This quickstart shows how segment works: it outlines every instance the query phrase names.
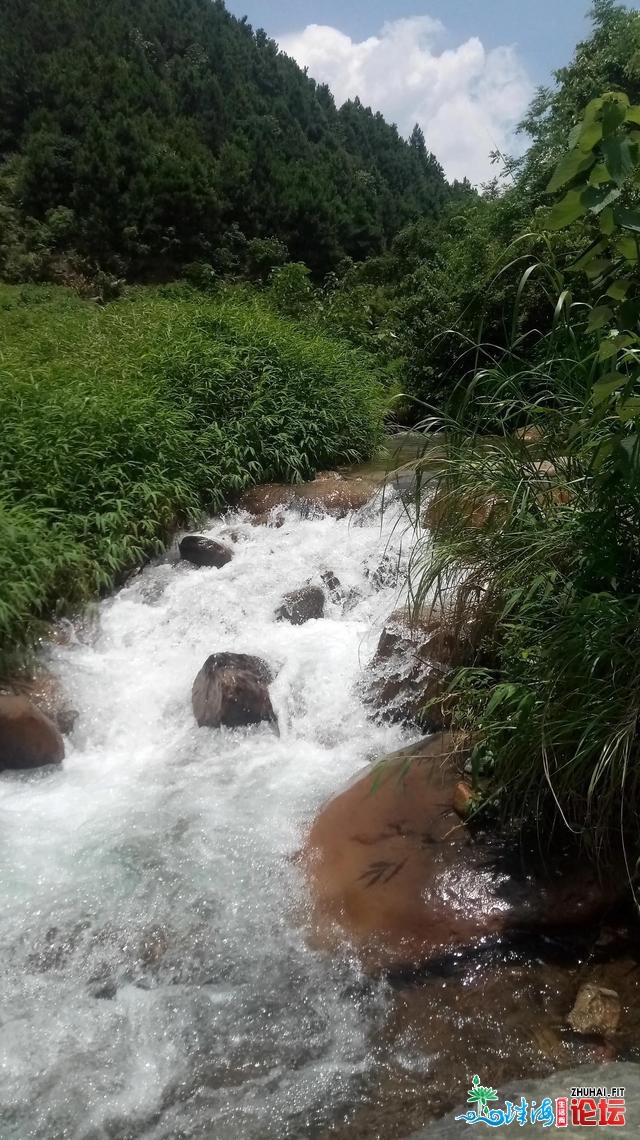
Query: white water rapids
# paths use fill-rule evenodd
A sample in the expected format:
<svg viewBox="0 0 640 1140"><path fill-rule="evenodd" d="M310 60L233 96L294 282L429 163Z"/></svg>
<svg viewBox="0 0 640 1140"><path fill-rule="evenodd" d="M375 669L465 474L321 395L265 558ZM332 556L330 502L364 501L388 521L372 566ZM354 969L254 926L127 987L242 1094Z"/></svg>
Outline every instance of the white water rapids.
<svg viewBox="0 0 640 1140"><path fill-rule="evenodd" d="M0 776L0 1140L273 1140L311 1136L358 1099L358 1090L370 1068L372 1043L385 1014L386 988L363 986L354 961L337 961L308 947L299 920L306 889L292 857L319 805L367 761L401 746L407 738L399 728L372 724L356 691L386 618L399 602L396 586L378 587L370 577L388 552L394 560L411 539L394 504L381 516L374 508L343 520L287 515L282 528L252 526L245 515L215 520L206 534L229 541L229 527L235 532L234 560L220 571L167 562L148 568L101 608L95 637L54 651L51 665L80 714L61 771ZM261 655L279 669L270 691L281 729L212 730L196 727L189 702L193 679L209 654L226 650ZM352 597L352 609L329 601L325 619L297 627L273 619L282 595L332 570Z"/></svg>

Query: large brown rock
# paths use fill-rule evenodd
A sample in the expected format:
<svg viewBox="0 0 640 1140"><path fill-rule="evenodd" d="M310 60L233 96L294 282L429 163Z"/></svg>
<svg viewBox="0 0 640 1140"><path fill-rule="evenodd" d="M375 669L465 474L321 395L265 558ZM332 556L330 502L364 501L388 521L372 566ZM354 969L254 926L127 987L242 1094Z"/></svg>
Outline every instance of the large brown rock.
<svg viewBox="0 0 640 1140"><path fill-rule="evenodd" d="M11 695L24 696L51 720L55 723L62 734L67 735L71 733L79 716L78 710L74 708L67 696L58 677L44 669L39 669L32 677L19 676L12 679L6 689L2 689L0 695Z"/></svg>
<svg viewBox="0 0 640 1140"><path fill-rule="evenodd" d="M312 826L300 858L311 888L313 941L331 950L345 939L358 953L365 967L376 971L418 966L448 953L474 948L491 938L497 938L516 931L583 923L596 917L611 903L611 890L582 864L556 862L553 874L535 876L530 867L524 873L517 851L509 858L504 844L476 835L456 814L453 806L462 758L452 734L442 734L389 757L383 766L371 765L322 808Z"/></svg>
<svg viewBox="0 0 640 1140"><path fill-rule="evenodd" d="M202 536L191 535L185 537L179 544L181 558L198 567L212 567L220 569L231 561L233 557L233 551L223 543L208 539Z"/></svg>
<svg viewBox="0 0 640 1140"><path fill-rule="evenodd" d="M276 610L276 619L280 621L287 621L294 625L302 625L311 620L320 619L324 616L325 598L324 591L319 587L308 585L284 595L281 606Z"/></svg>
<svg viewBox="0 0 640 1140"><path fill-rule="evenodd" d="M24 696L14 695L0 696L0 769L33 769L52 764L60 764L64 758L65 752L64 742L59 730L53 722Z"/></svg>
<svg viewBox="0 0 640 1140"><path fill-rule="evenodd" d="M222 726L239 727L267 721L278 723L269 694L268 685L273 678L270 668L262 659L242 654L222 653L213 655L208 659L195 680L192 690L192 704L194 715L199 726L218 728Z"/></svg>
<svg viewBox="0 0 640 1140"><path fill-rule="evenodd" d="M292 508L305 515L316 514L327 514L338 518L342 518L368 504L378 489L376 480L359 477L345 477L336 472L321 472L313 481L297 485L271 484L250 488L242 494L238 502L239 508L251 514L256 522L268 522L272 511L277 508Z"/></svg>
<svg viewBox="0 0 640 1140"><path fill-rule="evenodd" d="M352 512L360 510L370 502L378 489L378 485L375 481L357 477L348 479L334 473L323 473L313 481L295 488L295 500L298 508L305 514L327 514L337 518L343 518Z"/></svg>

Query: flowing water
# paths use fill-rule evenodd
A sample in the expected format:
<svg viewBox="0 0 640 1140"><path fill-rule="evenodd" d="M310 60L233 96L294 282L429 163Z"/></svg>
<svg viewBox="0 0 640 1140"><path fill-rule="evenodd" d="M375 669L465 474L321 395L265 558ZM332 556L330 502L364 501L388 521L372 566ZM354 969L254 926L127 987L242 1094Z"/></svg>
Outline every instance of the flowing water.
<svg viewBox="0 0 640 1140"><path fill-rule="evenodd" d="M396 587L374 573L386 556L402 562L406 529L399 504L381 515L375 507L348 519L286 517L282 527L255 527L242 515L213 520L208 535L234 541L234 560L222 570L195 569L169 560L147 569L99 609L94 635L53 651L51 664L81 715L60 771L0 777L0 1137L4 1140L102 1140L106 1138L257 1140L305 1136L352 1104L372 1065L372 1042L385 1018L389 995L384 985L363 984L355 961L330 959L309 949L300 923L305 894L293 856L319 804L364 764L406 742L401 729L370 722L356 689L384 621L399 599ZM271 691L280 726L216 731L196 727L190 707L190 685L209 653L226 650L259 654L278 668ZM281 596L330 570L339 578L349 602L329 602L325 618L296 628L273 619Z"/></svg>
<svg viewBox="0 0 640 1140"><path fill-rule="evenodd" d="M601 975L589 944L556 962L540 954L540 947L469 956L404 984L365 979L346 951L340 959L312 950L304 939L305 889L294 856L319 805L366 763L414 739L397 727L371 723L358 692L385 620L401 599L392 572L398 566L402 582L411 540L402 506L388 498L383 517L375 504L343 521L285 513L283 526L254 526L241 514L215 520L207 534L234 543L234 560L222 570L196 570L171 558L147 569L96 611L96 621L48 660L80 714L62 770L0 775L0 1140L394 1140L462 1101L474 1071L499 1083L613 1055L610 1042L580 1040L566 1030L566 1017L582 980L616 987L626 1012L617 1047L636 1057L640 1031L640 973L635 960L619 961ZM196 727L190 705L191 682L210 653L227 650L264 656L278 672L270 691L280 726L216 731ZM327 572L339 577L344 599L329 601L324 619L297 628L273 619L283 594Z"/></svg>

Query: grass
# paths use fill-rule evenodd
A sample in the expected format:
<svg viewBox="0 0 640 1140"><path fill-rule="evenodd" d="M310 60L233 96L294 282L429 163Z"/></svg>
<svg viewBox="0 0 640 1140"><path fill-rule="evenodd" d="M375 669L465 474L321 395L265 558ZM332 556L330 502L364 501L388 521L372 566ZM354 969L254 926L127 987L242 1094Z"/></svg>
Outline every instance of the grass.
<svg viewBox="0 0 640 1140"><path fill-rule="evenodd" d="M210 298L184 287L134 290L108 307L99 307L53 287L0 287L0 673L13 669L23 660L47 615L64 612L111 588L120 574L161 549L173 527L215 510L249 483L273 480L298 481L312 476L316 469L369 457L379 440L384 407L382 392L372 362L338 341L308 333L293 322L277 316L247 292L228 290Z"/></svg>
<svg viewBox="0 0 640 1140"><path fill-rule="evenodd" d="M640 481L637 460L621 465L622 453L601 446L622 428L618 416L595 416L590 399L596 353L590 339L555 333L542 342L534 377L512 353L468 380L463 402L455 400L456 418L445 415L439 425L446 431L435 470L426 458L418 462L423 510L426 501L430 532L417 544L411 569L412 602L419 611L437 594L455 630L473 630L467 662L452 675L451 690L457 725L474 738L474 776L486 799L506 819L536 824L545 849L557 824L570 828L597 862L625 857L631 878L640 855ZM536 426L539 438L527 444L515 429L524 424Z"/></svg>

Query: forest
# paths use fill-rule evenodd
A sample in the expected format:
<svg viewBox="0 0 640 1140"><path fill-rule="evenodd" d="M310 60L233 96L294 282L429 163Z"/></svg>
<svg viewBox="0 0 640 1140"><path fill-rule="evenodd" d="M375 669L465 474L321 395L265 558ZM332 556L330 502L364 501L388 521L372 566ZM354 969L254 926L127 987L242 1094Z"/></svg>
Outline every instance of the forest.
<svg viewBox="0 0 640 1140"><path fill-rule="evenodd" d="M630 866L640 857L638 744L640 627L639 239L640 125L640 14L610 0L594 0L591 32L550 88L539 91L521 127L529 145L522 157L507 160L489 186L449 185L419 126L409 140L358 100L340 107L262 32L232 17L219 0L91 0L29 1L0 9L0 381L0 626L3 667L12 669L37 638L44 618L112 588L126 570L160 548L175 524L216 508L248 484L272 479L301 480L330 465L370 456L387 424L445 432L445 454L434 471L427 455L417 464L418 492L439 502L429 541L417 544L410 585L418 608L434 587L454 598L454 610L481 596L486 621L472 657L450 682L455 724L473 737L477 794L509 815L532 807L570 824L598 856L623 839Z"/></svg>

